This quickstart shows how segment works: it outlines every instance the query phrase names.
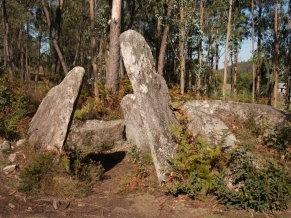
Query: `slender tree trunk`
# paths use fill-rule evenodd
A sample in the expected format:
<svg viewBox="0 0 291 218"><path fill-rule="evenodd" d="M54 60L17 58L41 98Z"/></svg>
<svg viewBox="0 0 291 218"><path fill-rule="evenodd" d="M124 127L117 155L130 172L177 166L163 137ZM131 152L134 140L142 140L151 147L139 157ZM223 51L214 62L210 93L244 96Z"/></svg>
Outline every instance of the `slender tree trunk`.
<svg viewBox="0 0 291 218"><path fill-rule="evenodd" d="M229 0L229 14L228 19L227 34L226 41L225 52L224 67L224 71L223 88L223 98L226 99L226 90L227 74L228 58L228 48L230 35L231 29L231 21L232 5L232 0Z"/></svg>
<svg viewBox="0 0 291 218"><path fill-rule="evenodd" d="M218 78L219 62L219 31L217 27L216 32L215 48L215 86L214 84L215 88L215 95L217 98L218 92ZM219 16L218 14L218 18L219 20Z"/></svg>
<svg viewBox="0 0 291 218"><path fill-rule="evenodd" d="M184 8L184 0L181 0L180 11L180 29L179 27L180 35L179 45L180 49L180 85L181 93L183 96L185 89L185 38L186 33L184 19L185 19Z"/></svg>
<svg viewBox="0 0 291 218"><path fill-rule="evenodd" d="M28 64L29 60L28 54L29 52L28 53L29 50L29 25L27 21L26 30L26 37L25 52L26 59L25 60L25 70L26 68L25 75L25 80L29 82L31 81L30 75L29 62Z"/></svg>
<svg viewBox="0 0 291 218"><path fill-rule="evenodd" d="M77 64L78 57L81 44L82 34L80 34L78 38L78 40L75 52L74 60L72 65L74 68Z"/></svg>
<svg viewBox="0 0 291 218"><path fill-rule="evenodd" d="M167 23L164 29L163 34L162 40L159 53L158 62L158 72L161 76L162 75L164 74L165 58L166 51L167 45L167 39L169 34L170 28L170 27L169 23ZM175 0L169 0L168 4L167 15L168 20L171 16L172 12L172 5L174 1Z"/></svg>
<svg viewBox="0 0 291 218"><path fill-rule="evenodd" d="M196 94L198 98L200 96L201 82L201 75L202 77L200 70L198 74L196 74L196 84L195 86L196 90ZM199 66L201 69L202 65L202 58L203 60L202 53L202 39L199 39L198 54L198 58ZM200 14L200 25L203 26L203 15L204 11L203 0L200 0L200 6L199 10Z"/></svg>
<svg viewBox="0 0 291 218"><path fill-rule="evenodd" d="M236 98L237 94L237 82L238 66L238 52L235 52L234 55L234 71L233 86L233 97Z"/></svg>
<svg viewBox="0 0 291 218"><path fill-rule="evenodd" d="M278 84L278 68L279 60L278 56L279 50L278 33L278 0L276 0L275 5L275 10L274 27L274 75L275 81L273 91L273 107L277 108Z"/></svg>
<svg viewBox="0 0 291 218"><path fill-rule="evenodd" d="M252 54L254 58L254 55L254 30L255 26L253 25L255 25L254 18L254 0L252 0ZM252 90L252 101L254 104L255 100L255 64L253 60L252 65L252 73L253 77Z"/></svg>
<svg viewBox="0 0 291 218"><path fill-rule="evenodd" d="M158 58L161 45L162 31L162 20L160 19L158 19L157 24L157 28L156 43L156 67L158 67Z"/></svg>
<svg viewBox="0 0 291 218"><path fill-rule="evenodd" d="M8 67L8 76L10 80L13 80L13 75L12 71L10 55L9 48L10 47L9 40L9 26L7 14L6 9L6 0L2 0L2 11L3 21L4 39L4 56L6 61L6 65L4 66Z"/></svg>
<svg viewBox="0 0 291 218"><path fill-rule="evenodd" d="M230 77L231 91L231 99L233 99L233 72L234 66L233 55L231 52L230 57L231 64L230 71Z"/></svg>
<svg viewBox="0 0 291 218"><path fill-rule="evenodd" d="M38 82L38 78L40 69L40 65L41 53L41 47L42 33L41 24L39 28L38 43L38 51L37 66L35 78L35 90L36 90Z"/></svg>
<svg viewBox="0 0 291 218"><path fill-rule="evenodd" d="M289 47L289 51L288 51L286 59L288 60L288 64L289 70L287 81L285 97L285 105L284 110L289 111L290 107L291 89L291 47ZM289 0L289 33L291 36L291 0ZM291 41L289 37L289 44L291 44Z"/></svg>
<svg viewBox="0 0 291 218"><path fill-rule="evenodd" d="M95 18L95 11L94 13L95 4L94 0L90 0L90 16L91 34L91 50L92 50L91 54L92 66L92 73L94 76L94 91L95 99L97 100L99 99L99 95L98 78L98 73L96 56L97 50L97 45L95 37Z"/></svg>
<svg viewBox="0 0 291 218"><path fill-rule="evenodd" d="M118 89L119 72L120 66L120 51L119 38L121 30L121 19L123 1L121 0L113 0L112 3L112 10L110 28L110 37L109 56L109 60L108 71L106 77L106 84L111 88L112 92L116 92Z"/></svg>
<svg viewBox="0 0 291 218"><path fill-rule="evenodd" d="M260 1L259 6L258 17L257 38L258 38L257 45L257 60L256 67L257 65L256 72L256 102L259 103L260 103L261 93L261 68L262 64L261 49L261 23L260 25L262 14L262 4L261 0Z"/></svg>
<svg viewBox="0 0 291 218"><path fill-rule="evenodd" d="M22 38L23 34L22 29L23 23L20 24L20 25L18 37L18 41L17 46L19 53L19 66L18 64L19 70L19 74L21 83L23 86L24 79L23 62L23 47L21 41L22 43Z"/></svg>
<svg viewBox="0 0 291 218"><path fill-rule="evenodd" d="M49 12L44 2L44 0L41 0L41 4L45 13L46 18L46 22L47 22L51 38L55 49L57 53L63 69L65 74L67 75L68 71L67 66L65 62L64 58L60 49L57 39L57 35L55 31L60 31L53 27L52 28ZM61 14L61 12L62 0L57 0L57 6L56 10L57 14ZM59 17L58 19L60 19ZM58 25L60 25L59 23Z"/></svg>

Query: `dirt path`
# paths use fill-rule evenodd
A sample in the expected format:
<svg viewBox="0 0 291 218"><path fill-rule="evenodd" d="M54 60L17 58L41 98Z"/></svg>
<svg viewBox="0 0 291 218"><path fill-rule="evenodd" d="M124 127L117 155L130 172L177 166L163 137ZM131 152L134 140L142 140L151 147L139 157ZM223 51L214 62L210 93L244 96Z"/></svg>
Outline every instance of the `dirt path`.
<svg viewBox="0 0 291 218"><path fill-rule="evenodd" d="M6 218L11 217L49 218L62 217L99 217L132 218L155 217L168 218L172 217L185 218L214 218L223 217L228 218L233 217L237 218L256 217L291 217L291 210L273 214L271 213L255 213L251 211L231 210L226 210L223 206L216 204L215 196L210 196L205 202L201 202L190 199L184 196L175 197L165 195L156 181L154 169L151 169L150 176L145 180L129 182L128 178L131 178L135 171L133 164L120 153L102 162L106 168L105 179L95 187L93 193L88 197L80 199L56 199L48 197L26 197L22 194L10 188L10 183L14 181L13 176L7 176L0 173L0 217ZM58 209L54 209L54 204L61 204Z"/></svg>

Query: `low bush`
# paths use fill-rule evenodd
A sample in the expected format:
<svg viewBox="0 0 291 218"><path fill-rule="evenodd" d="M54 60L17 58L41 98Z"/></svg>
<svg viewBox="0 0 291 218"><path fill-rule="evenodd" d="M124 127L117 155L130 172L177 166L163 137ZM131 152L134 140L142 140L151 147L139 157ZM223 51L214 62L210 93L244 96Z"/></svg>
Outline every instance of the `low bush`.
<svg viewBox="0 0 291 218"><path fill-rule="evenodd" d="M271 152L260 152L257 157L249 148L255 149L261 146L263 151L264 145L258 145L249 147L241 141L233 150L226 153L222 152L220 146L215 147L209 144L199 135L195 136L191 135L187 130L184 120L180 125L171 129L178 145L175 159L169 159L170 165L168 176L168 180L165 186L166 192L175 195L184 194L190 197L203 200L208 193L216 194L219 202L228 206L234 206L240 209L253 209L257 211L276 210L283 210L287 209L291 201L291 176L289 166L288 158L269 154ZM285 154L289 147L285 142L290 142L289 137L287 133L290 126L286 124L286 126L282 126L280 131L275 129L275 137L274 141L278 147L272 147ZM263 125L262 129L248 129L248 134L246 137L250 138L262 133L265 127ZM247 121L254 124L254 120Z"/></svg>
<svg viewBox="0 0 291 218"><path fill-rule="evenodd" d="M33 154L30 154L31 156L26 167L20 170L20 177L21 181L19 184L19 190L29 195L44 194L53 196L76 197L83 197L87 195L91 192L91 188L99 181L103 178L104 169L100 163L91 159L87 160L86 158L87 154L79 152L73 154L64 152L60 155L53 152L46 152L38 151Z"/></svg>
<svg viewBox="0 0 291 218"><path fill-rule="evenodd" d="M207 193L211 192L214 188L215 182L214 178L215 172L220 163L224 159L222 156L221 147L219 146L212 148L205 141L200 135L195 136L191 135L182 125L177 128L173 126L172 131L179 145L177 151L176 158L169 160L170 164L170 168L168 174L168 181L166 185L166 191L174 195L185 194L192 198L203 199Z"/></svg>
<svg viewBox="0 0 291 218"><path fill-rule="evenodd" d="M218 202L228 205L232 205L240 209L253 209L257 211L274 210L282 210L287 209L291 198L291 176L287 167L281 163L273 161L266 160L265 163L260 164L256 162L255 158L246 152L239 149L233 151L226 165L231 173L231 175L221 174L216 174L215 178L216 182L215 193L218 197Z"/></svg>

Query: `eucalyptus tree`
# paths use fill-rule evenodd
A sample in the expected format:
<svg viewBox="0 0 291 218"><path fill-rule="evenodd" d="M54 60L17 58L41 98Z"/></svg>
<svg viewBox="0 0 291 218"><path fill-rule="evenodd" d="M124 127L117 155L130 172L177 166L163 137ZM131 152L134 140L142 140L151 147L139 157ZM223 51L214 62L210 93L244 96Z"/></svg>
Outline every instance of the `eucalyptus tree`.
<svg viewBox="0 0 291 218"><path fill-rule="evenodd" d="M106 84L110 87L113 92L116 92L118 89L120 62L120 53L119 36L121 32L121 24L122 14L123 0L113 0L112 3L112 9L110 25L110 37L109 56L109 60L108 71L106 75Z"/></svg>
<svg viewBox="0 0 291 218"><path fill-rule="evenodd" d="M248 7L248 1L234 1L233 4L232 28L232 33L230 37L230 43L229 47L230 51L230 56L233 57L231 79L232 77L231 86L231 95L232 97L236 97L237 89L237 85L238 63L238 55L241 48L241 45L244 39L248 38L248 17L246 13L248 11L246 11Z"/></svg>
<svg viewBox="0 0 291 218"><path fill-rule="evenodd" d="M55 9L56 13L55 18L55 22L52 22L52 19L46 3L45 4L44 0L41 0L41 5L45 15L45 21L47 24L50 34L51 39L53 43L54 47L62 66L64 73L67 74L68 72L67 64L66 63L61 50L60 47L59 43L61 23L61 16L63 4L63 0L57 0L56 3ZM52 71L55 72L55 67L57 60L54 61L52 68L53 68Z"/></svg>
<svg viewBox="0 0 291 218"><path fill-rule="evenodd" d="M225 100L226 96L226 90L227 74L228 58L228 48L230 35L231 29L231 24L232 4L232 0L229 0L229 12L228 16L227 31L226 39L225 50L224 68L223 87L223 97Z"/></svg>
<svg viewBox="0 0 291 218"><path fill-rule="evenodd" d="M167 45L167 41L170 30L170 23L169 21L171 17L172 13L172 9L174 1L175 0L169 0L167 6L167 13L166 15L164 27L163 34L160 46L159 54L158 59L158 67L157 72L162 75L164 74L165 61L165 57Z"/></svg>

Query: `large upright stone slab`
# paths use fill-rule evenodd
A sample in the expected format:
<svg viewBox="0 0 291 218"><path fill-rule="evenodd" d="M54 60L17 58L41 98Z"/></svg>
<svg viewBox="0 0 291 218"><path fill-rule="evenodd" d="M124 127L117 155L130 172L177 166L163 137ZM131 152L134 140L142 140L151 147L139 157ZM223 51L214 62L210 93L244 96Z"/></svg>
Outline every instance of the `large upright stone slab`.
<svg viewBox="0 0 291 218"><path fill-rule="evenodd" d="M38 146L43 149L52 150L57 150L61 151L67 136L67 132L71 122L73 114L73 110L79 95L82 82L85 71L83 67L76 67L70 71L62 82L58 85L52 88L48 93L41 103L37 111L30 124L28 131L29 138L29 142L34 144Z"/></svg>
<svg viewBox="0 0 291 218"><path fill-rule="evenodd" d="M167 159L175 156L175 147L173 142L171 133L169 128L171 124L175 124L177 121L170 107L171 101L166 83L163 77L156 73L154 64L154 60L150 49L143 36L132 30L122 33L120 37L121 52L126 70L132 85L135 94L128 95L123 98L121 105L125 120L127 140L131 141L139 148L143 150L150 150L152 154L153 160L159 181L165 180L165 171L168 165Z"/></svg>

